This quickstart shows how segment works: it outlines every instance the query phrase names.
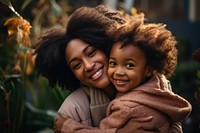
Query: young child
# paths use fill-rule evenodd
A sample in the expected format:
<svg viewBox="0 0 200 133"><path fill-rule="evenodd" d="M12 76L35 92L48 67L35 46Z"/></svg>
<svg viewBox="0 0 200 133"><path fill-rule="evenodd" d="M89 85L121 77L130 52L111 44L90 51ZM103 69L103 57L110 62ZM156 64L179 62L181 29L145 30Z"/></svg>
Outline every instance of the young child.
<svg viewBox="0 0 200 133"><path fill-rule="evenodd" d="M144 23L144 14L134 18L130 23L123 26L116 30L112 33L116 42L113 46L110 53L108 74L111 81L119 92L116 98L109 105L107 109L107 117L101 121L100 128L118 128L122 127L132 118L136 118L148 116L153 116L153 120L149 122L149 126L162 133L169 133L172 123L181 122L190 114L192 108L189 102L171 91L169 81L165 78L169 78L173 73L177 63L177 55L176 42L175 38L170 31L166 29L164 24Z"/></svg>

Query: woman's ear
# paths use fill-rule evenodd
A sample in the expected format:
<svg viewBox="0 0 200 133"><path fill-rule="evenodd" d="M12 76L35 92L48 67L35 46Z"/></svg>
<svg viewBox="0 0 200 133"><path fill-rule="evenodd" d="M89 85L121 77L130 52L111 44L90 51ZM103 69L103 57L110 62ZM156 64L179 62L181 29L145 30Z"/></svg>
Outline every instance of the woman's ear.
<svg viewBox="0 0 200 133"><path fill-rule="evenodd" d="M151 77L153 75L154 71L152 67L148 66L147 65L146 72L145 76L147 77Z"/></svg>

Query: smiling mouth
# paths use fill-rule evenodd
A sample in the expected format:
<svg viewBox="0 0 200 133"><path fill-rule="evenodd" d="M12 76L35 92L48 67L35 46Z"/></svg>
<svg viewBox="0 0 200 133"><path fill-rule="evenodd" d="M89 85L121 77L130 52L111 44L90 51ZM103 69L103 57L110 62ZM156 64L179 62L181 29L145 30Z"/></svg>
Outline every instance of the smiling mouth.
<svg viewBox="0 0 200 133"><path fill-rule="evenodd" d="M99 69L95 74L91 76L91 77L92 80L96 80L100 78L101 77L103 73L103 69Z"/></svg>
<svg viewBox="0 0 200 133"><path fill-rule="evenodd" d="M115 79L114 81L116 85L121 86L123 86L127 84L128 82L128 80L121 80Z"/></svg>

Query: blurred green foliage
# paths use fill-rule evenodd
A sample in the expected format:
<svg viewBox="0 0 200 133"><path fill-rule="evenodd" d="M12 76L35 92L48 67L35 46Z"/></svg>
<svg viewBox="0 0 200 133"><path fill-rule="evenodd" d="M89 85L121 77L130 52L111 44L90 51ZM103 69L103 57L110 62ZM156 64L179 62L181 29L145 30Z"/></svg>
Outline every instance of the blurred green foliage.
<svg viewBox="0 0 200 133"><path fill-rule="evenodd" d="M70 93L69 91L65 91L58 87L52 88L48 87L48 82L44 77L38 76L35 71L31 71L31 73L27 73L27 69L34 69L34 65L28 65L32 57L31 55L27 53L31 49L26 47L22 46L15 40L7 40L7 27L3 26L7 19L14 17L21 17L21 15L26 19L32 24L31 40L34 41L43 29L47 27L58 23L65 24L68 17L67 12L65 15L65 19L61 21L61 13L64 9L54 0L47 0L35 2L32 0L15 1L5 0L0 0L0 7L4 13L0 13L1 17L0 26L0 80L0 133L19 133L23 132L44 133L46 132L49 133L54 131L52 130L54 118L58 109L63 101ZM21 64L18 66L21 67L21 73L14 69L18 60ZM67 3L63 0L59 2L63 3L67 8ZM24 17L29 16L28 19ZM20 13L16 12L19 11Z"/></svg>

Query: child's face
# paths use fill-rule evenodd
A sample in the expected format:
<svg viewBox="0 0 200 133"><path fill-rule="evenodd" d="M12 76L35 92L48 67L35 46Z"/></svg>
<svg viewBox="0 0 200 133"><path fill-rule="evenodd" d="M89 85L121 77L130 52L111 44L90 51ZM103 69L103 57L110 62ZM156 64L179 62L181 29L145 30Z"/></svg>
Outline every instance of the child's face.
<svg viewBox="0 0 200 133"><path fill-rule="evenodd" d="M139 48L138 47L131 44L128 45L122 48L120 48L122 43L118 42L116 43L115 43L111 50L109 61L109 63L108 74L111 81L119 92L126 92L140 85L145 79L147 75L148 71L146 64L146 58L144 52Z"/></svg>

